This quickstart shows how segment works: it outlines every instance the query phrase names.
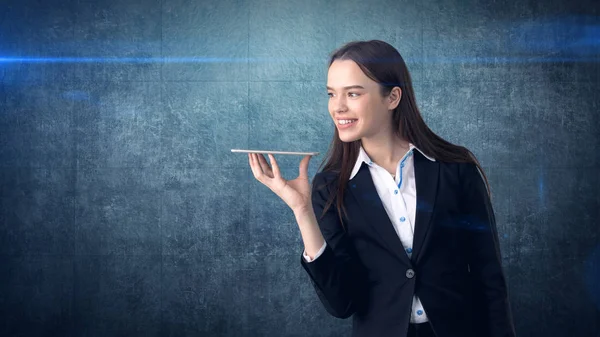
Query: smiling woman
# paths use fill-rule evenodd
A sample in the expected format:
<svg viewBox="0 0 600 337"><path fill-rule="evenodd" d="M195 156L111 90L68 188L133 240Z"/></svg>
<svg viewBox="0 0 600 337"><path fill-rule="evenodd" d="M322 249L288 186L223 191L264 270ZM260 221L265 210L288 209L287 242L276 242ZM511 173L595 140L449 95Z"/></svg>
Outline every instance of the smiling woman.
<svg viewBox="0 0 600 337"><path fill-rule="evenodd" d="M468 337L515 336L499 248L497 231L486 177L472 152L461 146L452 144L438 136L425 124L417 106L409 72L399 52L385 41L352 41L332 53L327 74L328 111L335 124L334 136L321 171L316 174L310 187L308 179L308 155L301 161L299 178L289 181L283 179L274 157L269 153L272 168L262 155L249 153L249 162L255 177L283 199L294 212L305 245L299 261L309 276L318 297L328 313L337 318L353 317L353 336Z"/></svg>

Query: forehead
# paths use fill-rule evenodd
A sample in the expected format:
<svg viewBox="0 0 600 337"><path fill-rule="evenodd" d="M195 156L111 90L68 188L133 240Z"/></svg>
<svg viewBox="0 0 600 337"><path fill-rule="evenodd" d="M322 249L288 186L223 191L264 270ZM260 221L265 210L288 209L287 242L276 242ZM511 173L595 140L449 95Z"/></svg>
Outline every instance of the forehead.
<svg viewBox="0 0 600 337"><path fill-rule="evenodd" d="M341 89L346 86L353 85L361 85L367 89L373 86L375 82L368 78L356 63L351 60L335 60L328 69L327 86L328 87L334 90Z"/></svg>

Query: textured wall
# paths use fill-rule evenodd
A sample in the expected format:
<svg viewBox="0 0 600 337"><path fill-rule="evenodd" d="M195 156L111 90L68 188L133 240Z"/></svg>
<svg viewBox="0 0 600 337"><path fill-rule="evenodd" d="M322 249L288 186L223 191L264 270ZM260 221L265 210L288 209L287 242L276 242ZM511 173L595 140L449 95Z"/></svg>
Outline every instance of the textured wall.
<svg viewBox="0 0 600 337"><path fill-rule="evenodd" d="M490 180L517 331L520 336L600 336L599 160L599 53L600 22L597 4L559 1L409 1L145 0L19 0L0 0L0 336L349 336L351 321L328 317L299 263L302 240L291 210L267 188L254 179L245 154L230 153L230 148L259 148L322 152L311 160L309 174L313 177L332 137L334 127L327 112L326 55L347 41L378 38L394 45L406 59L416 86L417 101L428 124L439 135L471 149L480 159ZM292 179L298 174L299 157L278 156L285 178Z"/></svg>

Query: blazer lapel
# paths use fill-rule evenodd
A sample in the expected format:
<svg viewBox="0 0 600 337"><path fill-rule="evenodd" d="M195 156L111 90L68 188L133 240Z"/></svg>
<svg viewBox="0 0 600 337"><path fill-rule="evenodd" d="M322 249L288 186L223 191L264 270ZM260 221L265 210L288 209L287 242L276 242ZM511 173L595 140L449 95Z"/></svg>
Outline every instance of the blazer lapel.
<svg viewBox="0 0 600 337"><path fill-rule="evenodd" d="M410 260L417 264L422 253L427 247L428 240L426 240L431 225L432 215L435 210L435 202L437 194L437 190L439 177L439 163L436 161L431 161L423 156L419 151L413 151L414 157L415 180L417 195L413 244L413 251Z"/></svg>
<svg viewBox="0 0 600 337"><path fill-rule="evenodd" d="M410 260L387 214L375 187L367 164L363 162L354 179L348 182L347 189L355 198L364 216L364 220L379 236L385 247L404 264L409 266L418 261L419 253L425 248L424 241L430 224L437 187L439 166L437 162L432 162L421 155L419 151L414 151L414 160L417 195L417 204L415 224L415 231L413 241L413 251Z"/></svg>

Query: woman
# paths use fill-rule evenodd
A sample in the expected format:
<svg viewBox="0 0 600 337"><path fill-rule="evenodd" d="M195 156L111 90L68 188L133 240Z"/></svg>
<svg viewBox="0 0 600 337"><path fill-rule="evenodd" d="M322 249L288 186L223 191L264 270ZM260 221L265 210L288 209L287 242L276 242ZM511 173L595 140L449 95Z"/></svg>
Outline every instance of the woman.
<svg viewBox="0 0 600 337"><path fill-rule="evenodd" d="M409 73L402 57L394 47L380 40L350 42L333 53L329 63L327 83L329 113L335 124L335 134L323 170L315 175L311 188L308 178L309 155L301 160L299 177L290 181L283 179L274 157L269 154L271 168L264 157L255 153L249 154L249 162L255 178L270 188L294 211L304 244L301 263L309 276L320 301L331 315L341 318L353 317L353 336L378 337L419 336L458 337L515 336L505 277L502 268L496 226L486 177L474 155L466 148L449 143L432 132L424 122L417 107Z"/></svg>

